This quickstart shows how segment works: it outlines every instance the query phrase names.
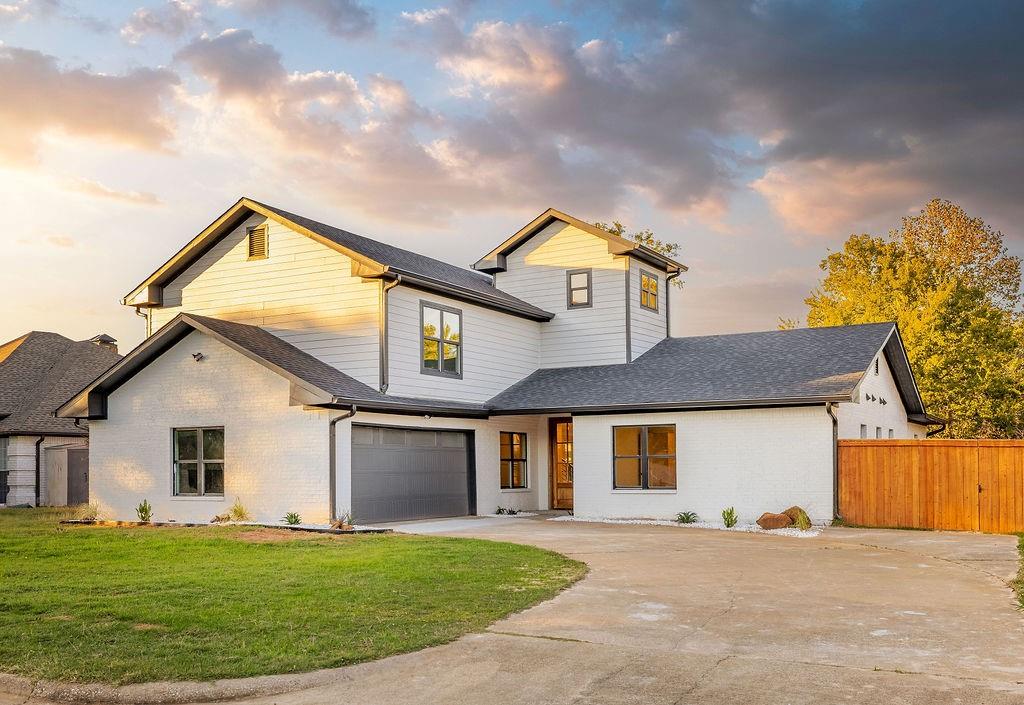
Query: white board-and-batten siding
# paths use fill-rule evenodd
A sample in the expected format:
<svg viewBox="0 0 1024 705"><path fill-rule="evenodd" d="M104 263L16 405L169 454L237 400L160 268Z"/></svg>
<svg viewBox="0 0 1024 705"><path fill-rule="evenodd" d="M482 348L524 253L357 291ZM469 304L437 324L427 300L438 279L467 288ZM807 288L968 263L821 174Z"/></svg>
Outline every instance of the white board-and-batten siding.
<svg viewBox="0 0 1024 705"><path fill-rule="evenodd" d="M156 331L182 311L259 326L321 360L374 387L378 384L379 356L379 284L351 276L351 260L345 255L271 220L255 214L232 231L164 288L162 306L150 309L152 332ZM250 260L248 256L247 227L268 224L268 258Z"/></svg>
<svg viewBox="0 0 1024 705"><path fill-rule="evenodd" d="M495 285L508 293L554 314L554 319L541 325L539 368L585 365L626 363L626 340L625 335L626 303L625 280L629 257L609 254L607 241L557 220L507 256L506 271L496 274ZM591 307L568 309L567 304L566 271L576 269L592 269L592 303Z"/></svg>
<svg viewBox="0 0 1024 705"><path fill-rule="evenodd" d="M482 403L537 370L541 323L499 312L432 293L398 285L388 293L388 325L389 395L449 399ZM462 342L463 373L461 379L421 373L422 338L420 316L421 303L434 304L462 311Z"/></svg>

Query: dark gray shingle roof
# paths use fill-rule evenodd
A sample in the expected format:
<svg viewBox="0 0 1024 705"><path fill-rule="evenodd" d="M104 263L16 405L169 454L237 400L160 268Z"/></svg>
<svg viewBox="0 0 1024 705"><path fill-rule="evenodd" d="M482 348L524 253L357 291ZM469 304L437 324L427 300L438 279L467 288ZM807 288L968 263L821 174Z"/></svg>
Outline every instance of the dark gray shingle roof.
<svg viewBox="0 0 1024 705"><path fill-rule="evenodd" d="M33 331L12 344L13 350L0 364L0 428L0 435L86 435L86 431L75 426L73 419L55 418L52 413L67 399L79 391L120 359L120 355L106 348L88 341L74 341L55 333Z"/></svg>
<svg viewBox="0 0 1024 705"><path fill-rule="evenodd" d="M490 276L349 232L257 201L252 201L290 221L348 249L357 252L398 272L417 276L463 289L469 293L494 299L505 304L540 317L551 318L552 314L494 287Z"/></svg>
<svg viewBox="0 0 1024 705"><path fill-rule="evenodd" d="M780 400L789 404L797 400L849 397L876 355L892 334L895 325L889 323L666 339L630 364L541 369L487 402L494 411L519 411L537 409L582 409L587 407L704 406L719 403L726 405Z"/></svg>

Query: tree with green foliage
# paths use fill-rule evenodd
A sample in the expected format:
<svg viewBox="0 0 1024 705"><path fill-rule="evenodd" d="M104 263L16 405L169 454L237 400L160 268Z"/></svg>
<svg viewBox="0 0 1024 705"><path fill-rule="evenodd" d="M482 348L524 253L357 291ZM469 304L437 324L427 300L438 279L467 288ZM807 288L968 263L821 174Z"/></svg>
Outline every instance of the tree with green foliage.
<svg viewBox="0 0 1024 705"><path fill-rule="evenodd" d="M596 227L618 236L632 241L669 258L676 258L682 247L677 243L659 240L651 230L645 229L628 233L624 225L618 221L614 221L610 224L599 222L593 223ZM673 286L682 287L683 281L678 277L670 281Z"/></svg>
<svg viewBox="0 0 1024 705"><path fill-rule="evenodd" d="M1024 438L1024 318L1021 311L1021 259L1007 253L1002 234L950 201L934 199L917 215L903 218L901 227L890 232L888 237L852 235L840 251L830 253L819 265L826 275L805 302L808 306L807 324L813 327L891 321L898 324L924 400L929 410L950 420L944 435L953 438ZM783 320L780 327L790 327L792 322Z"/></svg>

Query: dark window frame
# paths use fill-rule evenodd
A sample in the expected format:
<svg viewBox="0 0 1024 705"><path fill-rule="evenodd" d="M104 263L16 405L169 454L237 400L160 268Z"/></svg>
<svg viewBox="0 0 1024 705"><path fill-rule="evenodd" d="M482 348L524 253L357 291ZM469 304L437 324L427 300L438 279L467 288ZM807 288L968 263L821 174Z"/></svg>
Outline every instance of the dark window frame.
<svg viewBox="0 0 1024 705"><path fill-rule="evenodd" d="M676 424L660 423L662 424L625 424L612 426L612 455L611 470L612 490L648 491L653 492L673 492L678 490L678 481L677 448L670 454L648 454L648 433L651 428L671 428L678 445L678 440ZM649 487L649 462L650 458L672 458L675 467L674 484L670 487ZM640 469L640 485L626 486L618 486L616 479L616 461L620 459L635 459L639 459ZM641 428L640 441L638 450L639 455L626 454L620 455L616 446L616 430L625 428Z"/></svg>
<svg viewBox="0 0 1024 705"><path fill-rule="evenodd" d="M656 313L659 312L660 289L661 287L660 280L656 274L647 270L640 268L640 305L642 308ZM653 281L655 288L653 292L644 289L644 281L645 277ZM653 297L653 306L648 303ZM647 303L645 303L645 294L647 294Z"/></svg>
<svg viewBox="0 0 1024 705"><path fill-rule="evenodd" d="M529 460L528 433L516 431L499 431L499 486L501 490L524 490L529 489L528 471L529 467ZM516 485L512 484L514 476L513 467L510 465L509 485L504 484L501 474L501 465L506 462L512 463L513 466L518 463L522 465L522 485ZM522 457L517 459L514 454L506 458L502 452L504 437L510 436L508 446L511 452L513 445L511 437L516 435L521 437Z"/></svg>
<svg viewBox="0 0 1024 705"><path fill-rule="evenodd" d="M576 309L591 308L593 305L593 268L580 268L566 271L566 305L567 309ZM587 292L587 303L573 303L572 298L573 291L583 290L585 288ZM586 273L587 279L586 287L572 287L572 276Z"/></svg>
<svg viewBox="0 0 1024 705"><path fill-rule="evenodd" d="M420 300L419 346L420 373L452 379L463 379L464 367L464 347L465 333L464 328L465 318L461 309L424 300ZM427 336L424 331L425 311L428 308L440 311L441 330L438 336ZM444 338L443 326L444 312L458 316L459 337L457 341ZM451 372L443 370L444 345L455 345L457 349L458 372ZM425 351L427 341L438 342L438 369L431 369L425 365Z"/></svg>
<svg viewBox="0 0 1024 705"><path fill-rule="evenodd" d="M204 458L203 439L203 432L208 431L219 430L224 436L224 455L226 455L226 434L224 426L187 426L171 428L171 491L173 497L194 498L201 498L208 497L221 498L225 497L225 492L215 493L205 491L205 463L220 464L222 468L222 483L226 484L226 465L225 458ZM197 493L183 493L179 491L178 472L178 466L180 462L195 463L197 467ZM187 458L183 460L179 458L178 445L178 432L196 431L197 448L195 460Z"/></svg>
<svg viewBox="0 0 1024 705"><path fill-rule="evenodd" d="M246 231L247 237L247 246L248 260L260 260L269 258L269 229L267 224L265 223L259 225L247 227ZM253 235L258 231L262 231L263 235L263 249L262 253L253 254Z"/></svg>

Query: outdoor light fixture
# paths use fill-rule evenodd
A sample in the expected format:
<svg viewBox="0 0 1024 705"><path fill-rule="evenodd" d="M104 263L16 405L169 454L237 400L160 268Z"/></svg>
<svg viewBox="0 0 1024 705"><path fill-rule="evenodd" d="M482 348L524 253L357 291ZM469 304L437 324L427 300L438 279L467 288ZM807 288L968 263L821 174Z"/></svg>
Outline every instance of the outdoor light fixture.
<svg viewBox="0 0 1024 705"><path fill-rule="evenodd" d="M197 363L203 359L204 359L204 354L201 352L195 352L197 353L192 353L192 356Z"/></svg>

